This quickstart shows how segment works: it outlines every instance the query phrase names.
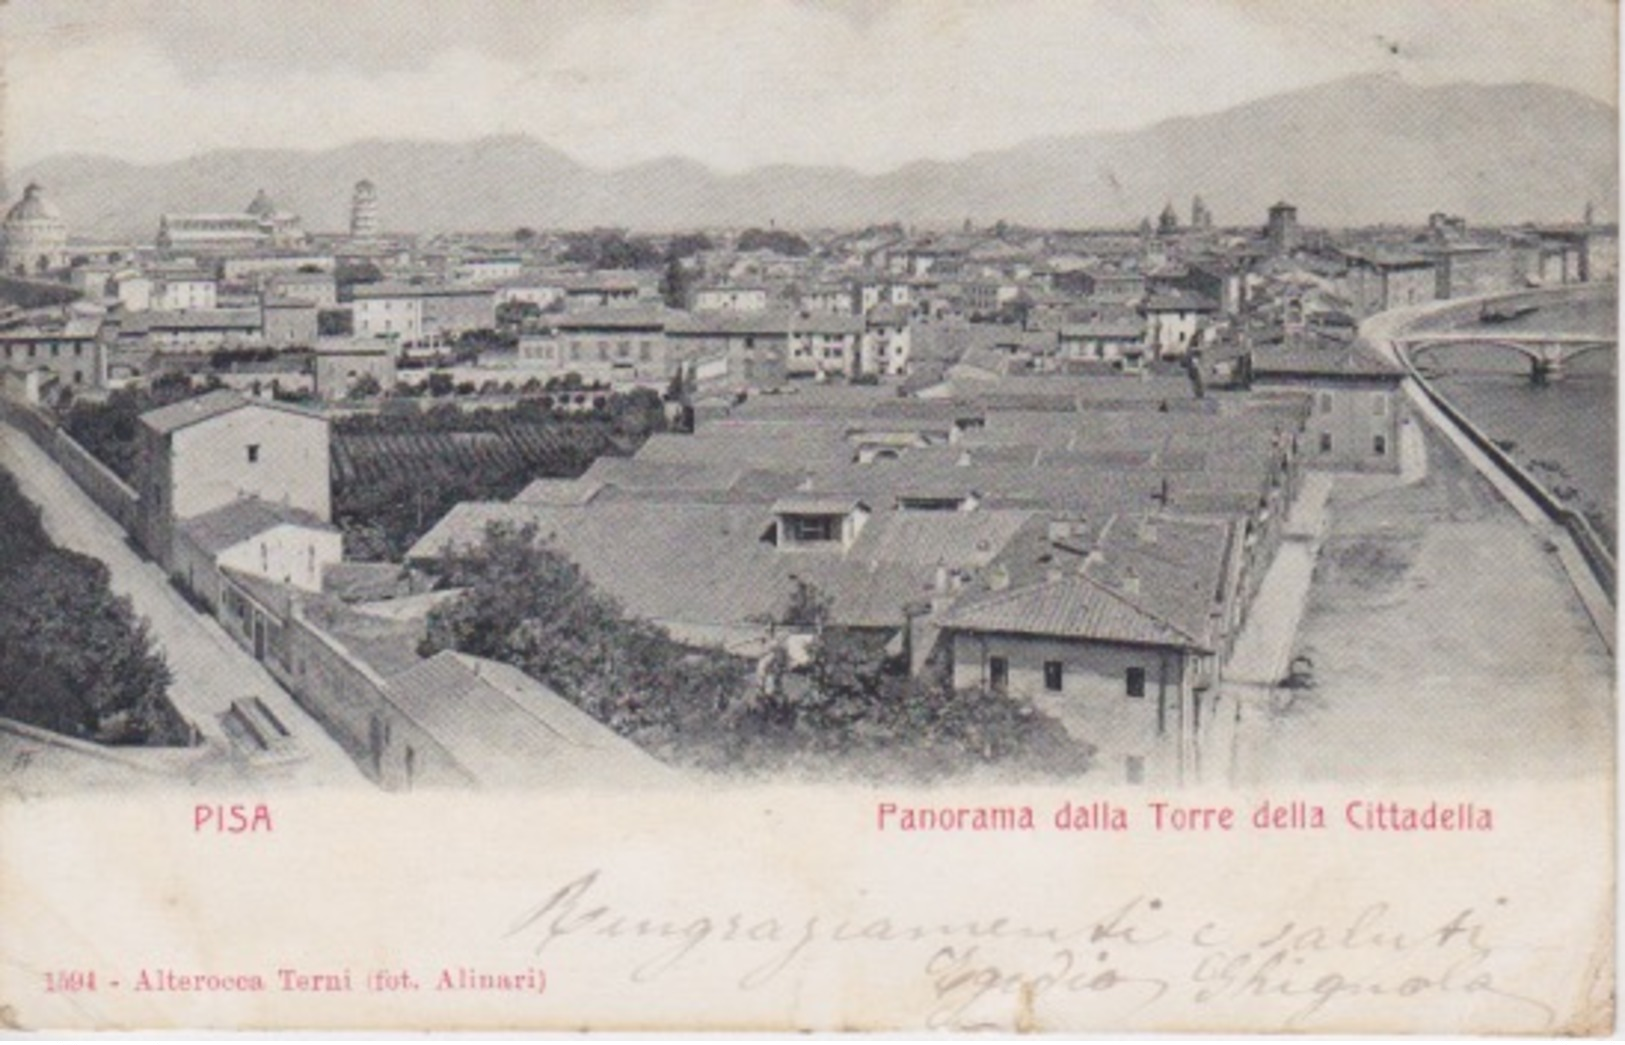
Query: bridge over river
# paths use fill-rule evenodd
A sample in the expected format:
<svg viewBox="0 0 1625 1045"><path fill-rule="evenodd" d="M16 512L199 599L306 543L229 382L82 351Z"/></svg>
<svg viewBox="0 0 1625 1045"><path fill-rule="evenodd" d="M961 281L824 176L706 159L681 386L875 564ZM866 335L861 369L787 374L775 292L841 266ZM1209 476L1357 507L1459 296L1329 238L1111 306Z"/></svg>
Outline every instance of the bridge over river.
<svg viewBox="0 0 1625 1045"><path fill-rule="evenodd" d="M1617 287L1613 284L1586 284L1443 305L1372 317L1367 334L1375 345L1392 350L1494 447L1521 477L1538 485L1562 509L1580 518L1612 556L1617 544L1617 404Z"/></svg>
<svg viewBox="0 0 1625 1045"><path fill-rule="evenodd" d="M1489 333L1473 330L1414 334L1396 338L1395 343L1413 363L1422 368L1439 349L1464 346L1481 351L1511 353L1528 361L1530 378L1534 384L1547 384L1562 378L1570 362L1589 353L1604 351L1617 351L1617 336L1551 333Z"/></svg>

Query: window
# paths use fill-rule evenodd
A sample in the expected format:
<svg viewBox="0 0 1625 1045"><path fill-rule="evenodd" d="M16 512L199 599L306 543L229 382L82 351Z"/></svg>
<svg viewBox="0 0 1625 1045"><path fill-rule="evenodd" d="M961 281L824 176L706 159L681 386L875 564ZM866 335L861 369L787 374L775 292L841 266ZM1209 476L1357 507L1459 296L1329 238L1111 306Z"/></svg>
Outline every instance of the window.
<svg viewBox="0 0 1625 1045"><path fill-rule="evenodd" d="M248 444L246 447L246 458L248 463L257 463L260 455L260 444Z"/></svg>
<svg viewBox="0 0 1625 1045"><path fill-rule="evenodd" d="M840 518L836 516L791 516L786 518L793 540L800 542L834 541L838 539Z"/></svg>
<svg viewBox="0 0 1625 1045"><path fill-rule="evenodd" d="M1131 667L1126 670L1126 693L1129 698L1144 698L1146 691L1146 676L1145 669L1141 667Z"/></svg>
<svg viewBox="0 0 1625 1045"><path fill-rule="evenodd" d="M1327 392L1320 392L1318 398L1318 406L1320 414L1327 414L1331 412L1333 407L1333 397L1331 393Z"/></svg>
<svg viewBox="0 0 1625 1045"><path fill-rule="evenodd" d="M1060 692L1063 687L1063 664L1059 661L1045 661L1044 668L1045 689L1054 692Z"/></svg>
<svg viewBox="0 0 1625 1045"><path fill-rule="evenodd" d="M1144 772L1145 768L1143 756L1131 755L1125 757L1125 779L1128 784L1142 784L1144 780Z"/></svg>
<svg viewBox="0 0 1625 1045"><path fill-rule="evenodd" d="M996 693L1003 693L1007 690L1009 671L1008 661L1005 657L995 656L989 658L988 664L989 684L991 690Z"/></svg>
<svg viewBox="0 0 1625 1045"><path fill-rule="evenodd" d="M1331 452L1333 447L1333 441L1331 433L1324 432L1319 435L1319 452L1323 454Z"/></svg>
<svg viewBox="0 0 1625 1045"><path fill-rule="evenodd" d="M1373 454L1376 456L1386 456L1387 449L1386 436L1379 434L1373 437Z"/></svg>

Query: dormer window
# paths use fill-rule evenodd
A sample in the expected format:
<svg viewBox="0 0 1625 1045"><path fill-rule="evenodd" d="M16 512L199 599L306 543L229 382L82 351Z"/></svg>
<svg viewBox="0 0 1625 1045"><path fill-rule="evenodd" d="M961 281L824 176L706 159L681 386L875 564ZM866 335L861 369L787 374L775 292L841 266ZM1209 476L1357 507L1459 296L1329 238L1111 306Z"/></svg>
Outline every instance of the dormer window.
<svg viewBox="0 0 1625 1045"><path fill-rule="evenodd" d="M260 452L260 444L248 444L246 447L246 458L248 463L252 464L259 462Z"/></svg>
<svg viewBox="0 0 1625 1045"><path fill-rule="evenodd" d="M777 520L778 542L781 549L812 548L835 546L844 551L855 541L869 514L869 508L860 501L819 497L815 495L785 497L774 505L773 513Z"/></svg>

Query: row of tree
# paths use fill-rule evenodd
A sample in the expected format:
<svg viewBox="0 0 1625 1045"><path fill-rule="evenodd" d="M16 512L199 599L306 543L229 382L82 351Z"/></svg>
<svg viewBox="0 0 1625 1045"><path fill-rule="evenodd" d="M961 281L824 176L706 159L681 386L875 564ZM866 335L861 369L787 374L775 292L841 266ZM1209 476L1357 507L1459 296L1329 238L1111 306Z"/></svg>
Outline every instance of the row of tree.
<svg viewBox="0 0 1625 1045"><path fill-rule="evenodd" d="M116 390L104 401L79 400L72 402L63 415L62 423L67 432L89 452L127 482L136 483L139 422L140 414L222 386L221 382L212 376L198 381L179 371L167 371L143 386Z"/></svg>
<svg viewBox="0 0 1625 1045"><path fill-rule="evenodd" d="M135 615L128 600L111 592L107 567L96 559L55 547L44 532L37 507L23 496L11 474L0 471L0 715L79 739L123 745L181 745L191 741L191 730L166 697L171 672L151 637L146 622Z"/></svg>
<svg viewBox="0 0 1625 1045"><path fill-rule="evenodd" d="M509 433L522 428L547 436L544 442L524 440L520 455L482 458L470 463L460 454L455 469L420 453L389 474L351 481L336 467L333 495L334 521L344 531L347 557L395 561L457 504L466 501L508 501L534 479L579 477L600 455L631 455L650 434L665 429L664 405L659 394L647 389L624 393L583 390L578 377L574 392L565 389L522 400L512 408L465 411L448 403L423 411L391 411L336 418L331 446L335 457L344 452L347 438L371 434ZM565 398L584 397L583 407L563 408Z"/></svg>
<svg viewBox="0 0 1625 1045"><path fill-rule="evenodd" d="M559 260L597 270L658 270L673 260L678 261L712 248L713 244L709 237L701 233L677 235L662 243L648 236L630 236L624 230L612 229L569 234Z"/></svg>

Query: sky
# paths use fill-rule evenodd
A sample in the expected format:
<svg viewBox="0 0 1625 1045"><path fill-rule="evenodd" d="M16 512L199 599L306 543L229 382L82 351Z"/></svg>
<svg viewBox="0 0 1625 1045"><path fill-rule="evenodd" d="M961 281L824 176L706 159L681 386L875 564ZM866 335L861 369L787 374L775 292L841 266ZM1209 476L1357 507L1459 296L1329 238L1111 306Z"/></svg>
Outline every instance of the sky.
<svg viewBox="0 0 1625 1045"><path fill-rule="evenodd" d="M492 134L529 133L589 165L612 167L678 155L730 172L777 163L845 166L875 174L921 158L951 159L1044 136L1139 128L1164 118L1218 110L1275 93L1361 73L1394 73L1413 83L1534 81L1565 87L1614 103L1617 98L1617 6L1609 0L595 0L12 0L0 9L0 50L8 81L6 162L14 168L61 153L98 153L149 164L221 147L325 148L372 137L460 141Z"/></svg>

